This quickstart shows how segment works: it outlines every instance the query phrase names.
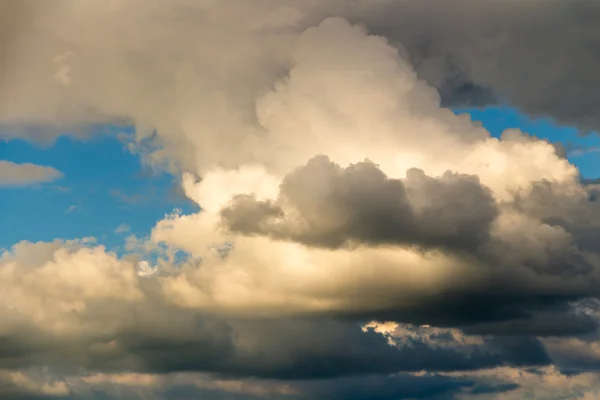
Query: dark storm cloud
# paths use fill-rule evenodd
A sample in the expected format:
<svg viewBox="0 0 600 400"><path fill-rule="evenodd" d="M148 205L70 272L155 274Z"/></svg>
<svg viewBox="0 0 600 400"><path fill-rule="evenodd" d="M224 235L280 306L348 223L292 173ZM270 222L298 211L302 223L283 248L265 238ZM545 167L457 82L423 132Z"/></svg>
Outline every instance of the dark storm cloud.
<svg viewBox="0 0 600 400"><path fill-rule="evenodd" d="M500 393L514 389L519 386L512 384L492 384L483 383L471 378L446 376L438 374L424 374L416 375L400 373L389 375L368 375L359 377L297 381L276 381L262 380L242 381L239 392L199 387L191 384L172 382L161 387L151 388L152 397L164 400L195 400L201 398L208 398L218 400L248 400L271 399L310 400L318 399L339 400L414 400L421 399L435 400L452 399L457 394L461 393L465 394ZM113 400L138 399L140 389L134 386L130 388L106 385L93 388L93 400ZM264 389L254 393L250 390L244 392L243 383L252 382L263 385ZM275 390L269 391L269 385L273 383L286 386L289 390L282 393ZM82 391L72 395L71 399L76 400L91 399Z"/></svg>
<svg viewBox="0 0 600 400"><path fill-rule="evenodd" d="M423 376L416 376L405 374L398 374L391 376L368 376L357 378L345 378L334 380L308 382L302 385L305 399L356 400L429 399L452 398L457 392L474 390L475 382L471 380L441 376L432 374Z"/></svg>
<svg viewBox="0 0 600 400"><path fill-rule="evenodd" d="M42 377L38 380L34 379L41 377L28 375L20 371L4 371L0 370L0 398L4 400L68 400L73 399L70 395L68 387L62 383L48 382Z"/></svg>
<svg viewBox="0 0 600 400"><path fill-rule="evenodd" d="M0 395L3 400L70 400L74 397L66 396L58 396L50 394L44 394L33 391L29 391L25 389L21 388L17 386L6 385L0 384Z"/></svg>
<svg viewBox="0 0 600 400"><path fill-rule="evenodd" d="M497 100L506 101L528 114L550 116L565 124L573 124L583 129L599 129L600 121L597 110L600 103L596 74L600 67L600 27L597 22L600 17L600 3L594 0L563 1L559 0L503 0L494 2L473 0L446 1L442 0L384 0L373 5L365 3L362 9L358 8L352 18L358 22L364 22L370 30L388 37L392 42L404 47L420 76L438 88L445 104L455 106L491 104Z"/></svg>
<svg viewBox="0 0 600 400"><path fill-rule="evenodd" d="M74 374L82 369L86 371L116 372L131 371L160 374L190 371L212 373L234 378L255 377L259 378L293 380L321 379L370 374L386 374L404 371L442 371L473 370L504 365L544 365L549 362L544 350L530 344L514 350L520 339L516 338L511 342L487 341L474 348L468 348L453 339L446 340L448 345L441 347L419 338L391 347L387 337L370 329L363 331L357 322L326 319L292 319L222 320L187 312L162 309L155 305L151 308L130 310L122 308L118 317L123 319L123 327L116 331L96 337L90 336L76 340L58 338L29 326L23 326L23 332L2 338L0 349L0 369L21 369L39 365L50 366L55 373Z"/></svg>
<svg viewBox="0 0 600 400"><path fill-rule="evenodd" d="M427 374L415 375L400 373L391 375L370 375L359 377L303 381L277 381L284 384L292 390L282 393L269 390L269 385L275 381L254 380L255 383L264 384L264 390L257 393L239 391L240 392L198 387L175 382L146 392L162 400L195 400L201 398L208 398L218 400L248 400L271 399L310 400L318 399L341 400L453 400L457 394L499 394L518 388L516 384L492 384L480 382L473 378L447 376L436 374ZM74 400L108 400L143 399L139 394L141 389L135 386L131 388L106 385L94 388L92 397L84 391L72 394L70 398Z"/></svg>
<svg viewBox="0 0 600 400"><path fill-rule="evenodd" d="M477 178L448 172L440 178L432 178L415 169L408 171L406 180L390 179L374 164L367 161L343 168L323 156L312 158L306 165L289 174L283 181L278 204L267 201L259 201L250 196L239 196L221 213L225 225L232 231L249 235L256 234L269 235L279 239L287 239L318 247L337 247L360 244L396 244L474 250L488 239L490 226L497 214L496 205L489 191L480 184ZM283 211L287 207L292 208L288 215Z"/></svg>
<svg viewBox="0 0 600 400"><path fill-rule="evenodd" d="M328 378L339 376L355 376L367 374L390 373L396 371L438 371L469 370L489 367L495 365L519 365L523 356L516 357L510 349L502 344L483 345L473 353L464 352L459 343L454 343L456 347L440 348L434 347L425 341L419 340L395 347L390 345L384 336L369 329L364 333L356 323L338 322L324 319L310 320L281 319L238 323L236 331L243 338L251 339L255 347L249 355L238 357L258 370L263 369L262 377L291 379ZM544 365L549 362L545 352L539 353L532 348L528 353L532 355L528 365ZM272 359L264 356L276 349Z"/></svg>
<svg viewBox="0 0 600 400"><path fill-rule="evenodd" d="M598 321L584 315L575 315L568 304L591 295L583 286L574 289L574 293L560 293L560 282L555 282L553 286L547 289L550 293L529 293L540 290L542 282L517 283L522 277L516 274L510 277L497 276L489 278L489 283L468 289L469 293L462 291L449 292L428 300L424 300L418 305L406 309L398 308L361 314L360 312L352 313L349 318L368 318L387 321L400 321L420 325L429 325L441 327L459 327L469 334L482 335L509 335L566 336L594 332L598 327Z"/></svg>
<svg viewBox="0 0 600 400"><path fill-rule="evenodd" d="M585 371L600 371L600 355L593 345L597 338L590 342L586 342L574 340L568 340L551 342L546 344L551 352L553 360L562 370L573 373Z"/></svg>
<svg viewBox="0 0 600 400"><path fill-rule="evenodd" d="M159 391L157 394L161 400L195 400L200 399L223 400L253 400L276 399L285 399L296 400L300 398L297 396L289 396L283 395L279 396L258 394L256 395L245 393L233 393L221 390L211 390L203 389L192 386L178 386ZM115 398L115 400L120 400L120 398Z"/></svg>
<svg viewBox="0 0 600 400"><path fill-rule="evenodd" d="M491 332L497 335L514 336L531 334L533 332L540 336L566 336L589 333L595 331L598 327L598 322L591 318L585 316L573 314L570 310L556 310L555 312L549 311L541 311L522 318L517 318L505 321L479 322L463 327L465 333L472 334L483 334Z"/></svg>
<svg viewBox="0 0 600 400"><path fill-rule="evenodd" d="M3 400L72 400L74 397L60 396L39 394L34 392L32 393L17 387L18 388L5 387L0 384L0 394Z"/></svg>

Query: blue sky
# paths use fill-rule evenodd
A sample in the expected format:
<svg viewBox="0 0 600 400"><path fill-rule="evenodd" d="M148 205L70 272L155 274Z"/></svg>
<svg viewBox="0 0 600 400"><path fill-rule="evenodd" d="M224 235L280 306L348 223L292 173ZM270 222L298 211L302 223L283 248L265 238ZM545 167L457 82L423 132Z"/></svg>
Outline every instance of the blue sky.
<svg viewBox="0 0 600 400"><path fill-rule="evenodd" d="M65 174L63 178L54 182L23 187L0 187L0 215L4 228L0 230L0 248L6 248L21 240L38 241L50 241L56 238L69 239L93 236L113 250L121 245L126 235L133 234L139 237L147 235L154 223L175 208L180 208L185 213L195 209L194 205L177 193L177 179L165 172L160 173L150 170L142 164L139 157L128 152L118 133L131 133L131 129L111 127L111 135L99 135L84 141L62 137L50 146L37 146L29 142L18 140L0 141L0 159L20 163L26 162L54 167ZM582 136L573 128L556 126L548 119L533 120L511 108L492 107L481 110L455 110L460 113L469 112L474 120L480 121L495 137L508 128L519 128L526 132L551 141L563 143L569 151L569 157L580 169L585 178L600 178L600 164L596 150L600 148L600 140L596 135ZM131 230L114 232L123 223Z"/></svg>
<svg viewBox="0 0 600 400"><path fill-rule="evenodd" d="M55 167L64 174L62 179L49 183L23 187L0 187L0 215L4 228L0 230L0 248L6 248L21 240L36 241L50 241L56 238L69 239L93 236L111 248L122 244L124 237L132 233L138 236L146 236L156 221L175 208L188 212L195 208L177 192L178 185L175 178L167 173L157 173L142 165L140 158L126 150L124 143L118 139L115 130L114 135L100 135L88 140L80 141L63 136L50 146L44 147L20 140L0 141L0 158L17 163L25 162ZM131 229L115 231L122 224Z"/></svg>

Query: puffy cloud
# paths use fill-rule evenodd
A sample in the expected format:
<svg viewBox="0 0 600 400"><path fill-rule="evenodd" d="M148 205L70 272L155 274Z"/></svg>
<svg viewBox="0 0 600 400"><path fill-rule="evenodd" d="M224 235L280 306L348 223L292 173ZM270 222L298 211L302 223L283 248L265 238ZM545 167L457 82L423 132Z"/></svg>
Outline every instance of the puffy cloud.
<svg viewBox="0 0 600 400"><path fill-rule="evenodd" d="M212 146L208 154L218 152L222 161L225 149L236 143L231 135L250 119L255 90L261 89L287 60L287 48L294 38L285 27L294 21L282 24L276 22L287 13L273 12L273 3L267 2L250 6L242 1L224 8L212 1L190 2L186 0L159 1L149 5L145 1L87 2L64 0L40 7L36 2L6 0L1 3L3 17L12 22L3 26L2 88L0 123L5 126L1 135L9 138L18 136L40 141L50 141L66 130L78 136L87 135L96 123L136 123L140 140L156 130L163 134L161 141L170 143L169 150L154 154L157 163L177 151L181 156L174 165L195 165L197 156L188 145L190 139L196 146ZM194 135L198 130L205 131L220 129L224 135L215 135L208 141ZM263 27L251 26L270 14L272 22ZM219 121L230 111L237 116L226 123ZM147 35L149 25L156 26L155 35Z"/></svg>
<svg viewBox="0 0 600 400"><path fill-rule="evenodd" d="M29 163L15 163L8 161L0 160L0 186L21 186L54 181L62 177L62 173L54 168L52 167L37 165Z"/></svg>
<svg viewBox="0 0 600 400"><path fill-rule="evenodd" d="M42 380L40 387L59 388L62 394L68 388L70 398L87 398L101 388L116 399L131 393L130 397L148 392L147 386L156 385L150 392L162 399L187 393L237 391L242 399L266 396L310 398L326 393L335 398L369 398L430 396L436 393L483 390L477 379L433 375L419 378L404 373L390 378L366 376L404 371L440 371L473 370L501 365L543 365L549 363L549 357L537 341L526 338L507 339L466 336L460 331L392 324L371 324L362 330L356 323L326 319L286 318L222 318L184 308L172 307L159 289L163 278L148 279L132 275L133 263L105 252L89 240L74 242L22 243L3 255L3 301L6 308L0 350L3 355L2 368L20 368L44 365L74 378ZM196 371L222 374L227 378L209 377L197 381L191 378L177 378L172 384L168 374L176 371ZM234 383L245 377L269 378L290 383L265 383L263 389L252 383ZM358 380L371 390L349 391L351 380L338 378L347 375L367 375ZM106 373L115 381L112 389L101 382ZM122 370L139 371L139 380L133 375L121 376ZM75 374L81 368L93 374L79 379ZM321 383L305 381L316 377L330 379ZM499 383L492 383L493 390L505 390ZM82 273L95 278L84 281Z"/></svg>
<svg viewBox="0 0 600 400"><path fill-rule="evenodd" d="M300 35L289 76L256 101L259 121L266 130L263 160L234 169L210 169L198 183L189 174L184 181L185 192L205 210L195 215L170 217L157 224L151 239L188 252L202 260L202 267L165 279L164 292L176 304L197 309L257 315L310 313L351 315L355 318L390 318L414 323L463 326L476 333L513 332L549 335L591 330L596 324L569 311L569 302L596 295L597 259L569 226L561 225L525 208L525 199L534 199L536 187L546 182L569 196L590 192L578 182L577 170L558 154L554 146L516 131L507 131L499 141L469 121L440 107L434 91L418 80L406 62L382 38L374 37L340 19L329 19Z"/></svg>
<svg viewBox="0 0 600 400"><path fill-rule="evenodd" d="M172 306L169 298L163 297L161 287L168 284L170 278L147 278L136 275L133 260L120 259L87 241L57 243L20 243L2 257L2 318L0 352L3 356L0 368L13 369L43 365L71 374L80 367L90 371L119 372L125 370L154 373L194 371L217 373L230 376L287 379L332 378L354 374L389 373L404 371L473 369L507 364L520 365L519 359L512 356L505 345L483 343L476 352L463 351L461 342L452 347L438 347L419 340L391 345L385 336L370 329L364 331L353 321L307 318L225 318L208 310L200 311ZM543 351L529 360L527 364L546 364L548 360Z"/></svg>
<svg viewBox="0 0 600 400"><path fill-rule="evenodd" d="M332 247L364 243L373 244L403 244L431 247L449 247L457 249L472 249L481 245L488 237L492 222L497 214L495 202L488 190L480 185L476 177L447 173L439 179L427 177L421 170L409 170L405 181L390 179L372 163L364 162L342 168L325 157L317 157L286 177L281 184L281 193L277 204L266 201L261 202L244 195L234 198L231 205L220 211L225 223L230 230L244 234L261 234L317 246ZM283 210L289 206L289 213Z"/></svg>
<svg viewBox="0 0 600 400"><path fill-rule="evenodd" d="M1 272L0 290L5 308L2 312L7 323L2 330L10 330L11 322L17 323L24 317L40 329L55 332L77 333L82 329L89 332L97 332L106 327L106 321L92 319L83 324L80 316L85 316L91 303L100 301L137 302L143 299L143 295L139 288L135 271L132 265L119 261L115 256L105 252L102 247L91 248L84 246L85 242L70 242L63 242L33 244L25 241L14 246L11 252L3 253L0 259Z"/></svg>
<svg viewBox="0 0 600 400"><path fill-rule="evenodd" d="M91 2L83 3L64 0L42 7L31 1L4 0L1 4L3 19L0 46L2 53L3 123L17 123L27 128L18 132L11 128L8 135L23 134L30 138L47 139L60 133L60 129L35 129L45 123L85 125L90 122L128 119L145 127L174 131L167 141L180 152L186 165L200 162L191 150L184 147L188 141L214 151L230 147L236 130L251 123L253 97L284 72L290 61L290 51L298 33L330 16L341 16L365 25L372 32L386 36L411 60L419 76L438 88L446 105L484 104L501 99L535 115L549 115L561 121L595 129L598 122L594 111L599 100L591 83L598 60L589 49L595 46L597 34L593 16L599 12L595 0L580 0L565 3L559 0L497 1L492 5L472 0L461 0L450 3L439 0L410 0L356 1L338 0L293 2L262 0L249 5L242 1L154 1L151 7L140 1ZM219 140L207 140L194 134L198 129L224 132ZM150 25L156 27L151 36L144 27ZM556 52L566 55L557 61Z"/></svg>
<svg viewBox="0 0 600 400"><path fill-rule="evenodd" d="M139 125L142 137L144 128L155 129L179 156L178 164L191 166L225 160L225 152L241 142L232 139L240 129L257 134L254 124L253 105L255 96L284 74L292 58L291 51L299 33L329 16L342 16L367 26L370 31L387 36L409 58L420 76L441 90L442 99L456 104L479 98L488 102L490 91L534 113L550 114L566 122L593 120L594 93L588 84L595 60L582 47L594 42L594 28L586 18L598 8L591 0L569 2L533 0L526 3L509 0L494 2L494 7L470 0L463 0L449 4L439 0L411 1L392 0L351 2L339 0L272 3L268 0L262 0L251 5L237 0L223 2L155 1L151 7L137 1L86 4L65 0L43 7L24 1L4 0L2 13L10 23L3 24L3 92L5 97L2 120L6 124L20 124L25 130L8 129L4 134L24 134L29 138L47 139L61 131L35 128L45 124L82 126L92 122L129 120ZM162 151L155 154L156 161L163 160L174 151ZM571 57L555 60L556 46ZM156 27L153 35L146 35L144 27L151 24ZM254 151L244 148L243 157L252 160ZM200 132L219 131L221 135L196 135ZM560 25L570 34L556 36ZM255 135L247 134L242 141L251 143ZM196 153L198 147L207 150L201 158ZM547 11L542 15L534 11L540 7ZM220 153L219 160L213 160L211 154ZM580 54L588 54L588 59L581 60ZM185 143L193 143L195 148L187 148ZM535 57L529 49L536 48Z"/></svg>

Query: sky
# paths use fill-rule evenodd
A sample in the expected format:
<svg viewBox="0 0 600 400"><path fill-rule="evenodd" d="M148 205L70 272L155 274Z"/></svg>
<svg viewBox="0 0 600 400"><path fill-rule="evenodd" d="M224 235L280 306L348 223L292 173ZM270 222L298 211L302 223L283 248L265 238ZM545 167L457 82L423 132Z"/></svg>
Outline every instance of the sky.
<svg viewBox="0 0 600 400"><path fill-rule="evenodd" d="M103 244L117 251L126 237L132 235L143 236L148 234L154 223L175 209L190 212L196 209L179 191L176 177L163 171L155 171L142 164L138 156L128 151L126 143L119 136L118 127L106 126L113 134L82 141L65 136L50 145L42 146L18 139L1 142L0 149L3 160L17 164L28 163L50 167L62 172L62 176L50 182L39 182L28 185L3 185L0 215L6 227L0 233L0 247L7 248L22 240L35 241L51 241L57 238L72 239L90 236L101 239Z"/></svg>
<svg viewBox="0 0 600 400"><path fill-rule="evenodd" d="M53 1L0 0L0 389L0 399L139 400L211 399L382 400L600 399L600 176L597 72L600 5L592 0L497 0L489 3L476 0L277 0L171 0Z"/></svg>

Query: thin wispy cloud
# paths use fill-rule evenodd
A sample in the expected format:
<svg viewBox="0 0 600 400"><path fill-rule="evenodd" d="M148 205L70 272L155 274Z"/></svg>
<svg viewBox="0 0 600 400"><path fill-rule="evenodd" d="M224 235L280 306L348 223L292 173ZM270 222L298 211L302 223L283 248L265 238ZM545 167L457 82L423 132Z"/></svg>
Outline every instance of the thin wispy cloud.
<svg viewBox="0 0 600 400"><path fill-rule="evenodd" d="M130 231L130 226L124 223L120 225L115 229L114 233L118 234L122 234L126 233Z"/></svg>
<svg viewBox="0 0 600 400"><path fill-rule="evenodd" d="M138 204L144 200L144 196L140 194L132 194L130 195L125 193L119 189L111 189L109 192L111 196L121 202L129 205L133 205Z"/></svg>
<svg viewBox="0 0 600 400"><path fill-rule="evenodd" d="M32 185L51 182L62 178L63 174L59 171L52 167L37 165L29 163L16 163L4 160L0 160L0 186L5 187L16 187Z"/></svg>
<svg viewBox="0 0 600 400"><path fill-rule="evenodd" d="M69 214L74 212L80 209L80 207L76 205L70 205L65 211L65 213Z"/></svg>

